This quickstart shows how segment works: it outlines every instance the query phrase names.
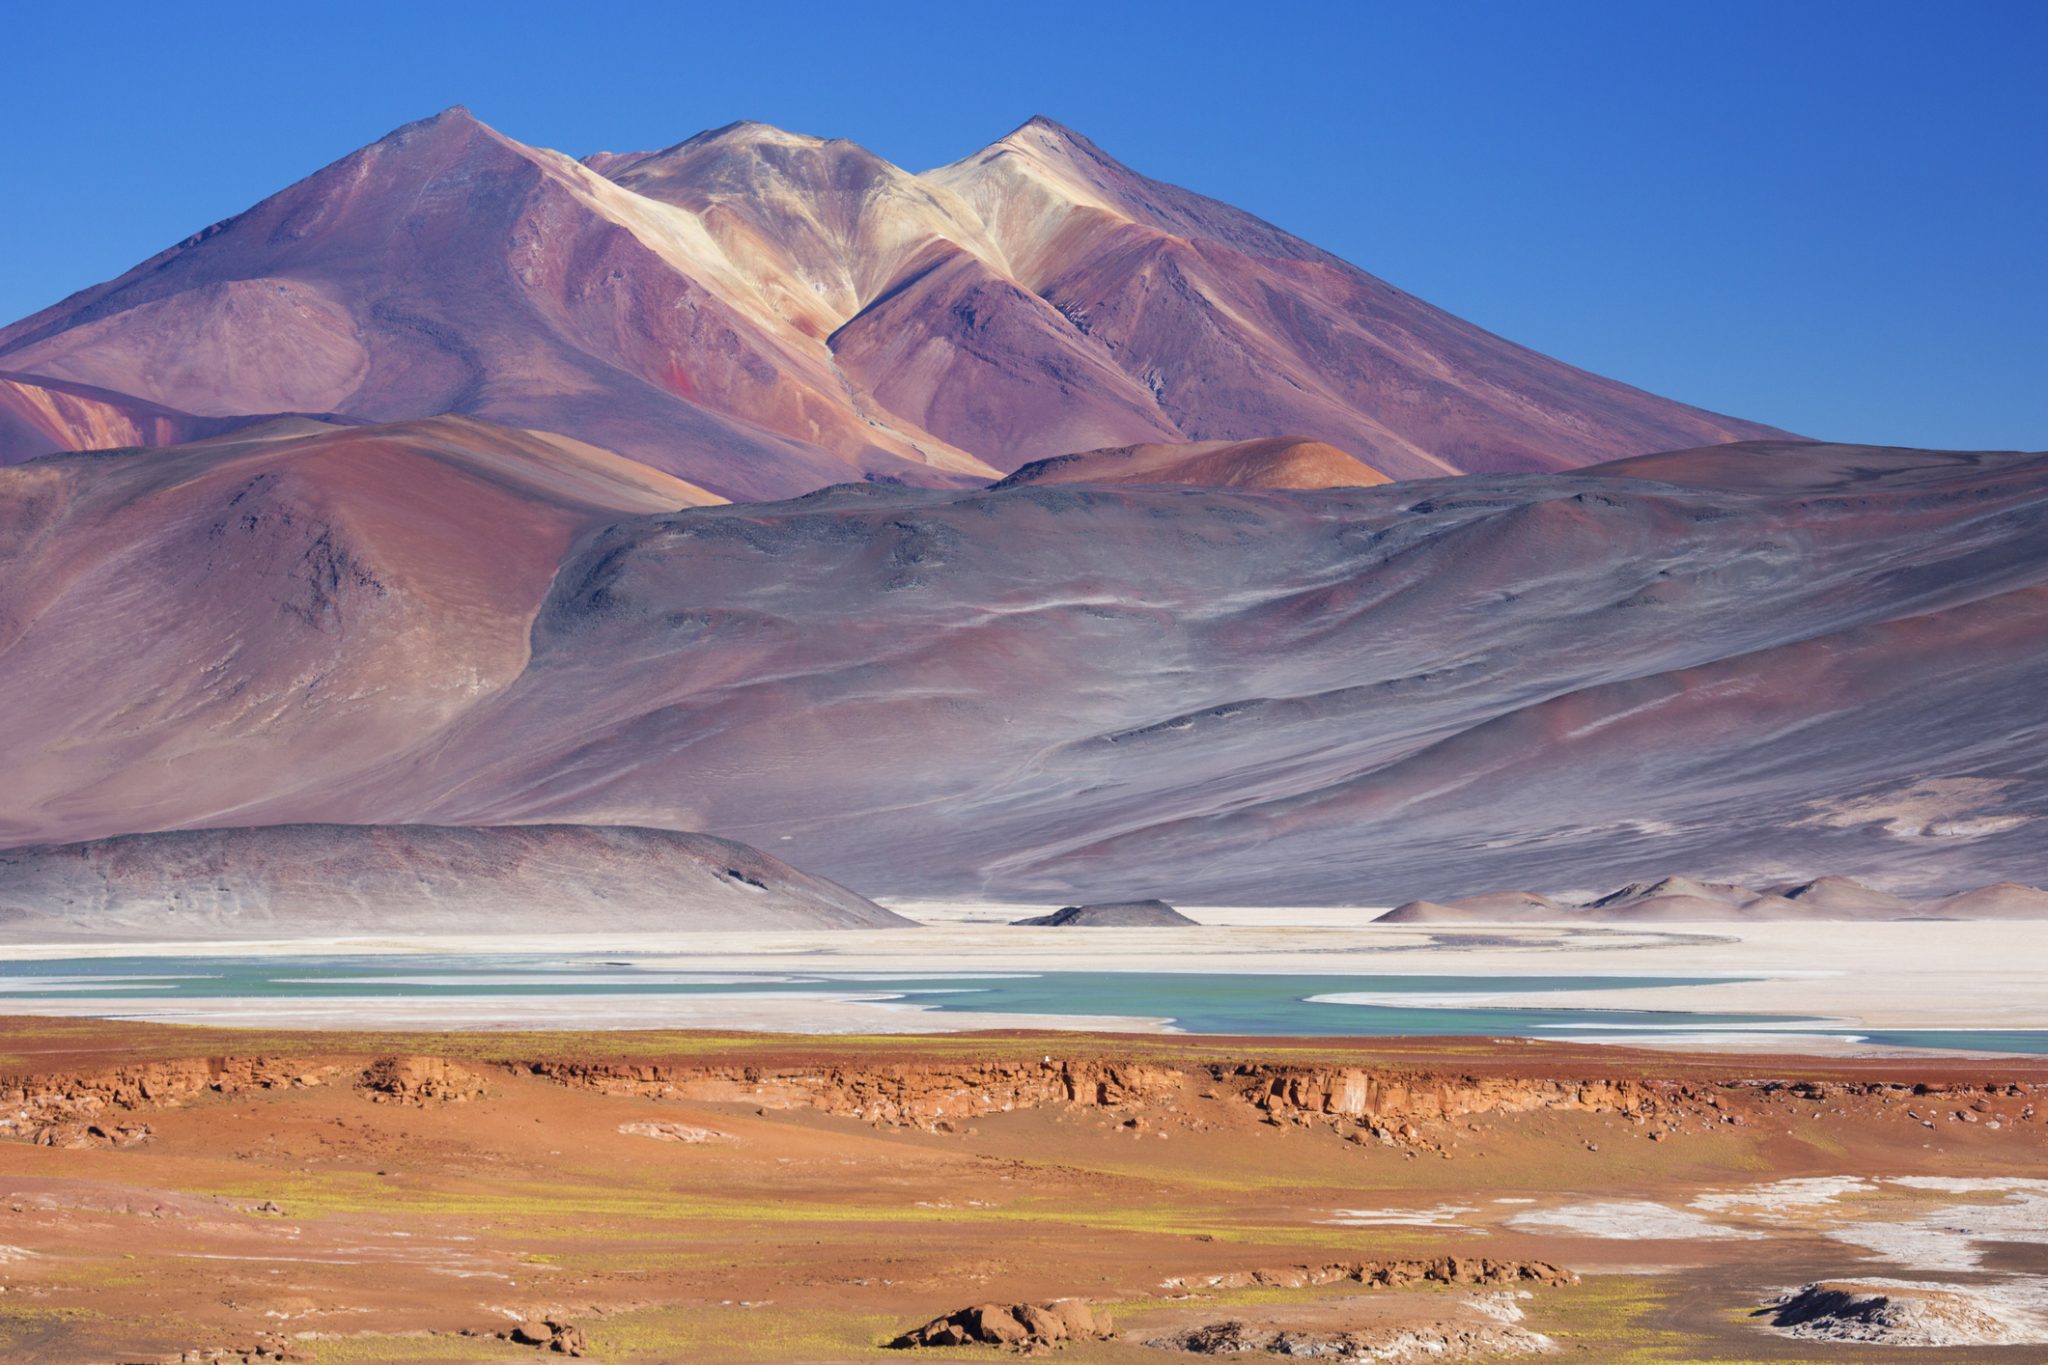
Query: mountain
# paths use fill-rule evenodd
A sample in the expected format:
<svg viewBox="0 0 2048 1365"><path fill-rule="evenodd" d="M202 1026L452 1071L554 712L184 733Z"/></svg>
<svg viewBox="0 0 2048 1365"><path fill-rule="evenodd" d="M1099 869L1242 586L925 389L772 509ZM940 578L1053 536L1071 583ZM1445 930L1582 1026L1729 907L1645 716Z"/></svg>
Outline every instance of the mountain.
<svg viewBox="0 0 2048 1365"><path fill-rule="evenodd" d="M0 843L69 842L140 830L312 822L478 826L566 822L698 830L741 840L869 893L984 893L1078 903L1160 896L1192 904L1393 904L1519 887L1612 887L1657 866L1758 886L1852 873L1913 899L2048 874L2048 753L2039 680L2048 670L2048 456L1765 445L1559 474L1498 474L1319 491L1044 483L956 490L851 483L779 503L691 506L703 493L586 446L453 419L340 430L301 420L158 452L43 460L0 472Z"/></svg>
<svg viewBox="0 0 2048 1365"><path fill-rule="evenodd" d="M1248 214L1124 169L1082 136L1041 118L950 167L915 176L852 144L737 123L656 152L569 157L515 143L458 108L400 130L110 280L0 331L0 463L70 449L192 440L210 420L301 412L382 424L454 413L573 436L738 499L776 498L862 477L960 487L1066 452L1163 442L1254 440L1289 433L1338 446L1391 477L1571 467L1659 450L1784 434L1680 405L1557 363L1455 319Z"/></svg>
<svg viewBox="0 0 2048 1365"><path fill-rule="evenodd" d="M134 835L86 843L0 851L0 936L20 943L102 937L152 940L282 934L305 936L399 933L666 932L909 927L912 923L835 884L814 878L745 845L699 835L633 828L549 825L496 828L383 827L300 825Z"/></svg>
<svg viewBox="0 0 2048 1365"><path fill-rule="evenodd" d="M243 802L305 789L316 807L324 787L436 730L518 676L530 661L527 633L560 561L579 534L618 519L718 501L699 488L575 441L451 417L379 427L345 427L286 418L204 442L146 452L55 457L0 470L0 673L7 702L0 752L10 798L0 818L0 844L37 840L54 831L121 833L195 822L230 823Z"/></svg>
<svg viewBox="0 0 2048 1365"><path fill-rule="evenodd" d="M1179 484L1217 487L1292 489L1371 486L1388 482L1386 477L1345 452L1325 443L1286 437L1255 440L1148 444L1069 454L1027 464L993 486L1003 488L1034 484Z"/></svg>

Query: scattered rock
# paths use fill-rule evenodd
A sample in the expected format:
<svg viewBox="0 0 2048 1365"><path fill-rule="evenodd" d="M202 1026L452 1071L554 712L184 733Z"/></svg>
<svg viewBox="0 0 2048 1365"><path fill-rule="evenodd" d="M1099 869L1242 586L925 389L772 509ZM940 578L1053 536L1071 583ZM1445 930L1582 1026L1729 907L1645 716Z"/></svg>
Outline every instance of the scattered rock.
<svg viewBox="0 0 2048 1365"><path fill-rule="evenodd" d="M146 1124L117 1124L101 1122L59 1122L35 1126L28 1134L30 1144L70 1149L111 1148L133 1147L149 1140L153 1135L152 1129Z"/></svg>
<svg viewBox="0 0 2048 1365"><path fill-rule="evenodd" d="M1107 1337L1112 1330L1109 1316L1078 1299L1063 1299L1033 1304L1002 1305L990 1303L964 1308L937 1318L890 1341L892 1350L973 1345L995 1345L1027 1350Z"/></svg>

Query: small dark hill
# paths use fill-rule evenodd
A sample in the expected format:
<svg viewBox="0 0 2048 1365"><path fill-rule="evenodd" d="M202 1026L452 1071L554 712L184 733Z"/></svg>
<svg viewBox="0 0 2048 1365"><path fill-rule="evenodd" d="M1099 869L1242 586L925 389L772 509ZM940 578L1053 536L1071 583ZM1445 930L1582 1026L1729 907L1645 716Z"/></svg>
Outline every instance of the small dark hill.
<svg viewBox="0 0 2048 1365"><path fill-rule="evenodd" d="M1159 927L1190 926L1196 923L1161 899L1142 900L1066 907L1051 914L1016 921L1016 925L1066 927Z"/></svg>

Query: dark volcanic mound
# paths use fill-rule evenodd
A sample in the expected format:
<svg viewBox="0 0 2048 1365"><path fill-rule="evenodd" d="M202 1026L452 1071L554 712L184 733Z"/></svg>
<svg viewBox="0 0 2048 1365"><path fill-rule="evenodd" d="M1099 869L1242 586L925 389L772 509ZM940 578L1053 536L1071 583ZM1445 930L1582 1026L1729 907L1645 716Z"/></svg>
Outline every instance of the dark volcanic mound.
<svg viewBox="0 0 2048 1365"><path fill-rule="evenodd" d="M808 875L744 844L703 835L620 826L541 825L468 828L310 824L158 833L0 851L0 936L22 942L97 937L168 939L320 934L845 929L906 926L911 923L835 883Z"/></svg>
<svg viewBox="0 0 2048 1365"><path fill-rule="evenodd" d="M1148 899L1135 901L1069 906L1047 915L1014 921L1016 925L1067 927L1157 927L1190 926L1196 923L1162 900Z"/></svg>

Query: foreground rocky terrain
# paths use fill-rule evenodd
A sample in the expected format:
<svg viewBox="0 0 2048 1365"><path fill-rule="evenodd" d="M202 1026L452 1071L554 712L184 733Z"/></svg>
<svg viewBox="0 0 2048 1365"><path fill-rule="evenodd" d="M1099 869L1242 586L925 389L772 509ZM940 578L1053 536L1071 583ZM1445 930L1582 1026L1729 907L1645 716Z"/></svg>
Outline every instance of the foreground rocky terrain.
<svg viewBox="0 0 2048 1365"><path fill-rule="evenodd" d="M30 942L247 938L278 934L508 934L545 930L663 932L909 927L911 922L834 883L815 878L745 845L706 836L628 827L543 825L484 828L289 825L125 836L85 843L0 850L0 937Z"/></svg>
<svg viewBox="0 0 2048 1365"><path fill-rule="evenodd" d="M1075 1362L1375 1352L1378 1359L1853 1360L1938 1328L1950 1361L2031 1361L2048 1335L2030 1316L2041 1302L2047 1073L2038 1062L1674 1058L1533 1044L993 1036L883 1042L692 1035L285 1035L12 1019L0 1033L0 1352L37 1361L260 1359L349 1362L547 1358L753 1361L987 1358L986 1347L1055 1346Z"/></svg>
<svg viewBox="0 0 2048 1365"><path fill-rule="evenodd" d="M743 841L870 895L977 893L1066 904L1160 896L1178 904L1400 904L1530 886L1575 901L1669 870L1764 888L1848 874L1905 901L2048 877L2048 770L2038 680L2048 665L2048 457L1771 444L1677 454L1569 474L1499 475L1319 491L1046 484L954 491L851 484L772 505L684 506L699 493L644 468L449 419L31 463L0 474L0 843L67 842L147 829L285 823L490 825L562 821L697 830Z"/></svg>

